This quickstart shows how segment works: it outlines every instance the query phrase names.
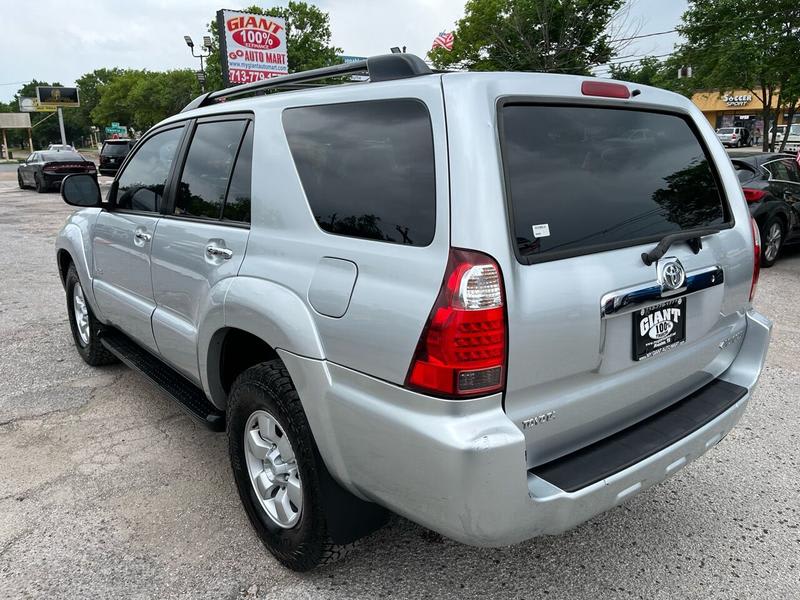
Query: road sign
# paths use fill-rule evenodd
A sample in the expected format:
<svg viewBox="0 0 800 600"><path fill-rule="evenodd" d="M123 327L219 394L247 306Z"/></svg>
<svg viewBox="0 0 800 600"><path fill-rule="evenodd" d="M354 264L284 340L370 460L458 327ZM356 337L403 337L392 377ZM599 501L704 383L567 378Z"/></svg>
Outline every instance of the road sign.
<svg viewBox="0 0 800 600"><path fill-rule="evenodd" d="M80 106L78 89L73 87L36 86L38 103L43 106L62 107L76 107Z"/></svg>
<svg viewBox="0 0 800 600"><path fill-rule="evenodd" d="M105 128L105 133L109 135L127 136L128 132L127 127L121 126L117 122L113 122L111 126Z"/></svg>

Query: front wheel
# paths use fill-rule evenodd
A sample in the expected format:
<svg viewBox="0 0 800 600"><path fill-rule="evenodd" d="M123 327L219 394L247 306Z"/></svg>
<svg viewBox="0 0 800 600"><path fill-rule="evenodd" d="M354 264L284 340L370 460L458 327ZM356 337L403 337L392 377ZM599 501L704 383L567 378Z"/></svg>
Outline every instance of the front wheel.
<svg viewBox="0 0 800 600"><path fill-rule="evenodd" d="M20 189L25 189L26 186L25 186L23 178L20 172L18 172L18 184Z"/></svg>
<svg viewBox="0 0 800 600"><path fill-rule="evenodd" d="M86 363L92 366L101 366L115 363L119 360L103 346L99 338L99 334L102 329L102 324L94 317L91 308L88 304L76 269L74 265L70 265L66 277L65 282L68 317L77 351Z"/></svg>
<svg viewBox="0 0 800 600"><path fill-rule="evenodd" d="M295 388L282 362L274 360L248 368L233 383L227 406L228 443L232 468L239 495L251 523L264 544L283 565L297 571L306 571L340 557L346 548L331 542L324 511L321 479L324 468Z"/></svg>
<svg viewBox="0 0 800 600"><path fill-rule="evenodd" d="M785 235L784 226L780 219L776 217L772 217L767 222L761 232L762 244L762 248L761 267L768 268L774 265L778 257L784 241Z"/></svg>

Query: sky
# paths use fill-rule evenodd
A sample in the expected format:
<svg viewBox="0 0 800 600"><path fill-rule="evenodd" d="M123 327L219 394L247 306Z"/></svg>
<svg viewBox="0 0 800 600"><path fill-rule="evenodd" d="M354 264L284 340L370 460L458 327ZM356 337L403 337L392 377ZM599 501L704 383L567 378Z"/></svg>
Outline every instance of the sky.
<svg viewBox="0 0 800 600"><path fill-rule="evenodd" d="M38 0L21 5L14 0L0 0L0 10L5 26L0 37L0 100L9 101L23 83L33 79L70 85L83 74L101 67L114 67L162 70L181 68L199 68L199 59L193 59L182 37L188 34L198 43L207 32L207 26L219 8L239 9L256 3L266 8L280 4L282 0ZM435 36L442 30L452 30L456 21L463 16L464 0L310 0L330 14L334 45L343 49L345 54L365 56L386 53L390 47L406 45L409 51L424 57ZM617 38L675 29L687 4L686 0L631 0L627 15L619 21ZM620 60L630 60L629 56L669 53L678 39L676 33L634 40L622 51Z"/></svg>

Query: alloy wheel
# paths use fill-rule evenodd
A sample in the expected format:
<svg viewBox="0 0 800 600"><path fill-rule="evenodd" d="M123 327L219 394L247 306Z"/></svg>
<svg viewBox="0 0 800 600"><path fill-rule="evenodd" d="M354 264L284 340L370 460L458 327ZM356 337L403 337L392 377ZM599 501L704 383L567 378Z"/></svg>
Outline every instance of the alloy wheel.
<svg viewBox="0 0 800 600"><path fill-rule="evenodd" d="M282 528L287 529L296 525L300 518L303 506L303 498L302 485L294 452L285 430L275 417L263 410L257 410L249 417L244 432L244 445L249 476L255 493L264 511L272 522Z"/></svg>
<svg viewBox="0 0 800 600"><path fill-rule="evenodd" d="M90 328L88 307L80 283L76 283L73 287L73 311L80 339L84 346L88 345L90 340Z"/></svg>
<svg viewBox="0 0 800 600"><path fill-rule="evenodd" d="M769 261L773 261L777 256L781 246L783 233L781 225L777 222L772 224L767 234L766 245L765 252L764 250L765 258Z"/></svg>

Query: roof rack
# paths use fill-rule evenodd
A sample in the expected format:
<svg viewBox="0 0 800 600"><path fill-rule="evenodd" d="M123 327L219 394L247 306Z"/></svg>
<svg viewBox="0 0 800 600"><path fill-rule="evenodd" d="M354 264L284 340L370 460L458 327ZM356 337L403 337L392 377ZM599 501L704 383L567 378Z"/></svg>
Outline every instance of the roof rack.
<svg viewBox="0 0 800 600"><path fill-rule="evenodd" d="M415 55L403 53L380 55L355 62L347 63L279 76L263 80L222 89L199 95L180 112L184 112L205 106L217 101L269 89L289 89L294 90L315 87L311 82L323 79L365 72L369 75L370 82L387 81L415 77L433 73L427 64Z"/></svg>

